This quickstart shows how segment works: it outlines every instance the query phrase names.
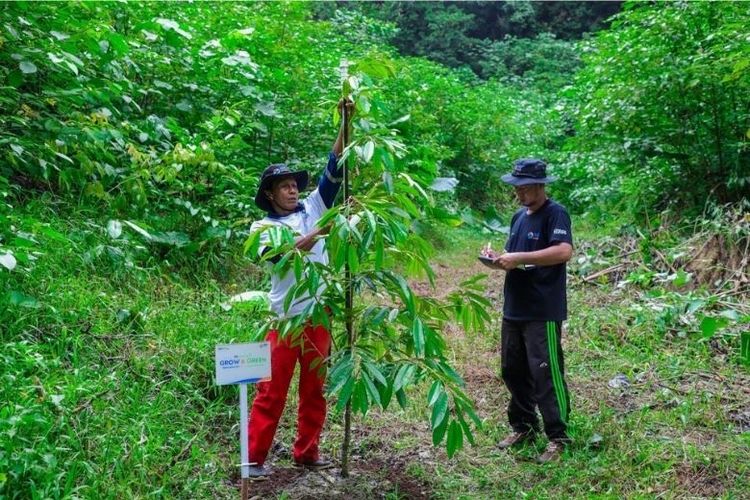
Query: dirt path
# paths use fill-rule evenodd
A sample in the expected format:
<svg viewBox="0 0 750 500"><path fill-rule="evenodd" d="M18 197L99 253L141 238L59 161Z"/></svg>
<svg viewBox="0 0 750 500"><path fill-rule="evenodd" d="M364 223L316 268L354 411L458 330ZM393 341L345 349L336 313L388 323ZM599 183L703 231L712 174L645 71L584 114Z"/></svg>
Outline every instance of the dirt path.
<svg viewBox="0 0 750 500"><path fill-rule="evenodd" d="M390 411L373 411L363 420L356 416L353 426L353 447L350 463L350 478L341 478L340 469L335 467L324 471L308 471L291 467L289 450L277 444L269 459L274 468L274 473L269 480L252 482L251 487L251 498L274 498L283 493L284 498L297 499L339 498L358 499L381 498L429 498L433 497L429 482L410 473L409 466L416 462L429 469L438 460L444 459L445 452L432 446L428 420L404 420ZM494 406L502 402L487 394L497 394L496 390L487 390L498 383L494 368L497 364L497 351L477 345L469 351L456 356L458 371L464 375L470 395L479 401L481 405ZM454 291L459 283L477 274L488 272L487 295L492 301L494 308L498 308L502 290L502 273L492 272L478 262L469 266L451 266L440 264L435 265L436 283L434 290L428 281L410 281L415 294L442 298ZM464 332L456 325L449 325L446 335L451 344L465 344ZM341 435L340 422L328 419L326 436ZM393 444L405 441L415 444L398 450L393 448ZM290 400L286 412L294 408L294 402ZM232 479L239 489L239 476ZM339 451L334 447L332 455Z"/></svg>
<svg viewBox="0 0 750 500"><path fill-rule="evenodd" d="M288 449L278 449L272 458L278 467L271 480L253 485L253 494L260 498L387 498L448 498L454 495L482 498L497 496L498 487L512 497L511 491L529 492L543 483L542 496L551 493L570 496L593 493L654 494L711 497L735 491L742 481L741 450L733 436L750 430L750 375L727 371L721 360L720 346L710 365L701 365L699 359L684 352L684 339L643 347L657 350L643 361L623 320L624 302L633 298L576 282L569 293L572 320L567 322L563 342L566 353L566 376L573 398L574 445L566 464L550 476L530 462L543 445L513 454L498 452L493 445L507 430L505 411L509 397L499 377L499 323L504 273L489 270L477 262L463 264L460 260L435 264L436 288L425 281L412 281L413 290L419 295L443 297L455 290L458 284L478 273L487 273L486 296L491 300L495 321L486 334L469 335L452 323L444 333L451 349L451 360L466 382L466 391L475 402L477 414L484 423L475 447L466 447L457 458L448 461L444 448L433 446L423 392L411 396L408 410L371 411L365 418L354 418L350 477L344 480L336 468L316 473L291 468ZM342 432L340 416L330 415L324 438L323 451L337 462ZM658 472L648 480L628 477L643 468L628 461L641 460ZM682 363L694 363L672 378L665 377L675 359ZM608 383L622 371L628 373L626 386L614 388ZM613 474L611 480L585 479L592 474Z"/></svg>

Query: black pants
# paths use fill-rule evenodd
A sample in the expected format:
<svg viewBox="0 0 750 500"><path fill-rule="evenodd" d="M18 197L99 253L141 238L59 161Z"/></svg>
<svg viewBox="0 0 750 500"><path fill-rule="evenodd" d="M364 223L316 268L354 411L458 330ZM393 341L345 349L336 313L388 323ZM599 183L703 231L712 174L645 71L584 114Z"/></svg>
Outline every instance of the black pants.
<svg viewBox="0 0 750 500"><path fill-rule="evenodd" d="M564 365L561 341L561 322L547 321L516 321L503 319L501 335L502 339L501 357L502 377L511 394L508 415L510 424L515 431L522 432L539 429L535 407L538 407L543 419L545 432L550 440L569 440L566 431L570 405L569 393L564 378Z"/></svg>

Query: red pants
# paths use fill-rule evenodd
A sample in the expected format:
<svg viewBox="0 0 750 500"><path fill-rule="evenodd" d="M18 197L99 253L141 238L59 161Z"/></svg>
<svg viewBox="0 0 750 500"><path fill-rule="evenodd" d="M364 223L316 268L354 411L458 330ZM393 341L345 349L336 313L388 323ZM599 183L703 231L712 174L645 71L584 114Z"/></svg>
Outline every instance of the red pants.
<svg viewBox="0 0 750 500"><path fill-rule="evenodd" d="M293 452L294 460L298 462L316 461L319 457L319 439L325 420L327 407L323 392L325 377L325 358L329 355L331 343L330 334L323 326L313 326L307 325L300 338L278 340L278 332L274 330L270 331L267 338L271 345L271 365L272 377L270 381L257 383L257 390L250 414L249 424L249 461L260 465L265 462L286 402L287 394L297 361L301 364L299 390L298 427Z"/></svg>

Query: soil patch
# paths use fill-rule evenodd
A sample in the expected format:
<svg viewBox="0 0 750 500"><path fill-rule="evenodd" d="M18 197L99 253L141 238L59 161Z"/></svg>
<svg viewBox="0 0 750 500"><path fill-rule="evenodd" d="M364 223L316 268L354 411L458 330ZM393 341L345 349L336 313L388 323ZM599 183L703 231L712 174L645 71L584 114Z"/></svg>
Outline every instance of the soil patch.
<svg viewBox="0 0 750 500"><path fill-rule="evenodd" d="M306 474L306 471L298 468L274 468L273 474L266 480L250 482L249 493L249 497L270 498L275 498L276 495L282 492L296 487L301 477Z"/></svg>
<svg viewBox="0 0 750 500"><path fill-rule="evenodd" d="M736 426L736 432L741 433L750 432L750 405L746 408L733 411L729 412L728 417L731 422Z"/></svg>
<svg viewBox="0 0 750 500"><path fill-rule="evenodd" d="M677 480L679 485L685 490L691 494L703 497L716 497L722 495L725 490L724 482L727 480L713 465L699 465L681 464L677 470Z"/></svg>
<svg viewBox="0 0 750 500"><path fill-rule="evenodd" d="M342 478L340 469L335 468L318 471L312 471L291 467L275 467L272 476L266 480L250 482L250 498L261 499L277 498L281 495L288 499L305 500L316 500L320 498L346 498L350 500L377 498L399 498L418 499L431 497L431 489L427 483L409 475L403 462L399 460L388 464L384 460L375 458L370 460L353 460L350 464L350 474L348 478ZM236 485L239 490L240 486L239 480Z"/></svg>
<svg viewBox="0 0 750 500"><path fill-rule="evenodd" d="M412 499L431 498L431 489L428 483L418 479L408 474L404 462L401 460L390 464L380 460L372 460L368 462L363 462L357 465L358 470L371 476L381 476L381 480L380 487L381 493L386 493L395 494L399 498Z"/></svg>

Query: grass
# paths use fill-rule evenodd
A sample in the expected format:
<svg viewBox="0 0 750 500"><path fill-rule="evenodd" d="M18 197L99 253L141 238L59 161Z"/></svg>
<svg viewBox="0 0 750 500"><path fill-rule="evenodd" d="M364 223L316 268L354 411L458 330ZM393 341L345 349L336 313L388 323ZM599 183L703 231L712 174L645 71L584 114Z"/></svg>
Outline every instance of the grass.
<svg viewBox="0 0 750 500"><path fill-rule="evenodd" d="M508 431L505 414L508 396L498 377L498 325L487 335L467 338L460 332L449 332L456 362L476 402L484 425L476 447L466 449L450 461L442 449L431 448L427 412L424 408L425 387L411 394L413 405L409 409L367 416L367 447L359 461L383 460L405 465L409 477L428 484L432 498L562 497L641 498L715 497L738 498L750 489L750 468L745 457L750 439L747 426L734 413L749 407L748 372L737 361L738 340L730 334L707 341L679 324L679 318L665 319L663 311L642 308L642 294L636 289L587 285L575 280L570 291L570 315L565 334L566 369L573 400L571 431L574 441L561 464L538 466L532 460L545 446L544 438L518 452L504 453L493 447ZM435 264L443 270L439 290L459 281L466 273L480 271L472 256L488 237L460 233L454 244L436 257ZM607 383L619 373L627 376L631 385L617 389ZM501 296L501 282L490 278L489 293L492 298ZM331 422L328 435L337 435L337 425Z"/></svg>
<svg viewBox="0 0 750 500"><path fill-rule="evenodd" d="M5 302L0 307L3 344L0 383L0 498L127 498L153 496L171 498L189 494L207 498L235 496L234 487L224 479L231 476L236 455L237 388L213 385L213 346L218 343L247 340L256 322L250 313L239 310L224 311L219 305L231 291L233 285L205 277L197 289L174 275L166 279L151 271L123 270L121 265L103 260L87 265L80 256L86 224L66 228L71 241L57 242L37 236L43 253L29 272L16 273L3 283L3 296L15 290L37 301L27 308ZM234 288L245 289L254 285L247 277ZM58 228L66 223L54 221Z"/></svg>
<svg viewBox="0 0 750 500"><path fill-rule="evenodd" d="M137 261L133 269L101 259L87 265L81 257L87 248L104 242L83 224L75 225L51 217L45 220L65 229L69 242L36 237L43 252L29 271L4 275L0 311L2 347L0 364L0 498L223 498L236 497L238 439L237 388L213 385L213 348L216 343L246 341L256 322L252 312L218 306L231 294L261 286L258 272L239 263L219 280L208 273L185 279L154 264ZM591 286L574 279L570 293L570 316L564 335L567 379L573 393L571 431L575 441L560 464L538 466L531 461L546 445L541 437L534 445L508 454L493 447L508 430L505 414L508 395L498 377L498 323L487 334L467 337L456 327L447 332L455 364L460 368L484 425L476 443L448 461L443 448L432 448L425 386L410 391L408 409L391 408L354 419L353 478L322 486L310 475L273 493L280 498L296 498L304 494L395 498L618 497L741 497L750 489L749 434L750 374L737 361L738 338L727 334L705 342L693 329L681 327L680 317L644 306L640 290L606 285ZM448 235L434 259L440 291L475 272L486 271L473 257L489 236L462 230ZM296 389L293 385L277 437L276 466L288 466L296 419ZM330 414L322 445L325 454L337 459L342 435L342 415ZM502 293L501 274L490 272L487 291L498 312ZM38 301L14 306L7 297L15 290ZM607 382L622 373L631 383L625 388L611 388Z"/></svg>

